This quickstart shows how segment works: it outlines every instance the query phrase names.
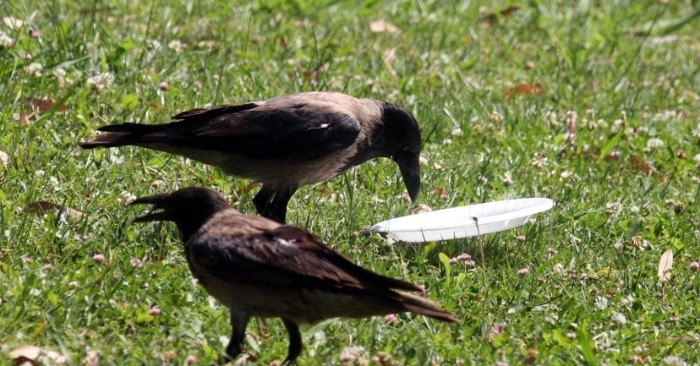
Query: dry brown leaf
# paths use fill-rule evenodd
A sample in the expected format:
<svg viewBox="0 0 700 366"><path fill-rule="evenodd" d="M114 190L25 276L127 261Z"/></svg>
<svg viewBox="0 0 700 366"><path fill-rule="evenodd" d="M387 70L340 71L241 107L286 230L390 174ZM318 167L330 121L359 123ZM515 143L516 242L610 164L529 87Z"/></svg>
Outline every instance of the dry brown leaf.
<svg viewBox="0 0 700 366"><path fill-rule="evenodd" d="M41 354L42 350L39 346L28 345L15 348L9 351L10 358L14 360L17 365L39 365L38 359Z"/></svg>
<svg viewBox="0 0 700 366"><path fill-rule="evenodd" d="M390 23L380 20L378 21L374 21L370 23L370 28L371 32L380 33L380 32L395 33L399 33L400 31L397 27Z"/></svg>
<svg viewBox="0 0 700 366"><path fill-rule="evenodd" d="M83 213L79 211L69 207L65 207L48 201L36 201L24 207L22 210L23 213L30 213L38 215L42 215L51 212L62 212L69 217L79 217L83 215Z"/></svg>
<svg viewBox="0 0 700 366"><path fill-rule="evenodd" d="M497 22L499 19L507 17L511 15L520 9L520 6L512 5L505 8L495 12L490 13L484 16L481 20L483 25L490 26Z"/></svg>
<svg viewBox="0 0 700 366"><path fill-rule="evenodd" d="M44 349L38 346L31 345L19 346L9 351L10 358L14 361L16 365L25 366L39 366L43 364L41 361L51 361L50 364L64 364L66 361L66 357L54 351Z"/></svg>
<svg viewBox="0 0 700 366"><path fill-rule="evenodd" d="M439 187L434 190L437 195L441 198L445 199L449 198L449 193L446 189Z"/></svg>
<svg viewBox="0 0 700 366"><path fill-rule="evenodd" d="M504 92L504 96L509 97L518 96L516 95L536 96L540 95L544 92L544 88L538 83L522 83L508 89Z"/></svg>
<svg viewBox="0 0 700 366"><path fill-rule="evenodd" d="M671 277L670 271L673 265L673 253L671 249L664 252L660 259L658 269L658 276L660 282L667 282Z"/></svg>
<svg viewBox="0 0 700 366"><path fill-rule="evenodd" d="M637 155L632 155L630 158L630 163L633 170L642 173L647 176L651 176L657 173L656 172L655 169L647 162L642 158Z"/></svg>
<svg viewBox="0 0 700 366"><path fill-rule="evenodd" d="M257 187L261 186L261 184L260 183L252 182L236 190L236 194L239 195L249 192Z"/></svg>
<svg viewBox="0 0 700 366"><path fill-rule="evenodd" d="M416 204L411 210L411 211L413 214L417 214L427 212L429 212L433 210L428 206L424 204Z"/></svg>
<svg viewBox="0 0 700 366"><path fill-rule="evenodd" d="M47 112L53 108L55 104L55 100L50 97L45 98L33 98L30 100L30 104L33 110L39 112L39 114L43 114ZM57 107L57 111L60 112L66 111L67 107L63 103Z"/></svg>
<svg viewBox="0 0 700 366"><path fill-rule="evenodd" d="M315 69L316 70L304 71L302 73L305 79L309 80L313 80L317 79L319 75L319 71Z"/></svg>
<svg viewBox="0 0 700 366"><path fill-rule="evenodd" d="M536 364L536 363L538 352L536 349L529 349L527 353L527 357L523 358L523 363L526 365L532 365Z"/></svg>
<svg viewBox="0 0 700 366"><path fill-rule="evenodd" d="M384 63L388 70L391 75L395 77L398 75L393 67L393 63L396 58L396 49L394 48L390 48L385 51L383 55L383 59Z"/></svg>
<svg viewBox="0 0 700 366"><path fill-rule="evenodd" d="M324 197L328 197L331 195L331 191L326 187L319 187L315 189L320 195Z"/></svg>

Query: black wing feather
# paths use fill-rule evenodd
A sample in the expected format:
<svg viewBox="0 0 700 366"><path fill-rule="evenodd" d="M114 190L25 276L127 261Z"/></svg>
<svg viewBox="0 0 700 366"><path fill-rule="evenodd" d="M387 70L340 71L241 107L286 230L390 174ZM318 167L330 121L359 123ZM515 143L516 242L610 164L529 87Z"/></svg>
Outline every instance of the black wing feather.
<svg viewBox="0 0 700 366"><path fill-rule="evenodd" d="M421 291L418 287L407 282L379 275L356 265L341 255L333 251L316 241L312 235L298 228L290 226L282 226L276 229L267 231L261 234L227 236L223 235L202 235L186 245L190 258L215 276L225 281L241 281L263 285L272 285L319 288L333 291L354 292L359 290L383 293L389 289L399 289L413 291Z"/></svg>
<svg viewBox="0 0 700 366"><path fill-rule="evenodd" d="M181 130L169 142L183 147L203 149L222 152L228 152L251 158L280 158L293 156L301 158L313 159L348 147L355 141L360 131L360 124L358 120L346 114L304 108L290 107L268 110L249 110L235 114L223 114L206 123L201 124L192 130Z"/></svg>

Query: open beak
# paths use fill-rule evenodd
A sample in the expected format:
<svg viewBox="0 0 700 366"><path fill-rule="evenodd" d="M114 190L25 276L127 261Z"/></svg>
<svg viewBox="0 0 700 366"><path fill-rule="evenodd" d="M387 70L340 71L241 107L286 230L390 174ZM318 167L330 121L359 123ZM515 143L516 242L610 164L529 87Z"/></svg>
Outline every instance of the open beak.
<svg viewBox="0 0 700 366"><path fill-rule="evenodd" d="M169 196L169 194L162 194L158 195L148 196L138 198L130 203L131 206L139 204L149 204L153 205L150 211L146 214L138 217L133 220L133 222L169 221L170 219L168 213L164 209L163 205Z"/></svg>
<svg viewBox="0 0 700 366"><path fill-rule="evenodd" d="M421 184L420 177L419 154L413 155L406 154L404 155L395 157L394 160L398 165L408 192L410 199L414 204L420 192Z"/></svg>

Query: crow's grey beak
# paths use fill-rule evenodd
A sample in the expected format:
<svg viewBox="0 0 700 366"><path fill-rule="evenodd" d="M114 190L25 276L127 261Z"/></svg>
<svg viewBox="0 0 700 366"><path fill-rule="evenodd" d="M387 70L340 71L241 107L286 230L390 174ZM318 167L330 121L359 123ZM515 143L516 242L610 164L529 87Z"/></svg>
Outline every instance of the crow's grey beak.
<svg viewBox="0 0 700 366"><path fill-rule="evenodd" d="M406 154L405 155L397 156L393 159L398 165L408 192L411 201L415 203L420 191L421 185L420 177L419 154L414 155Z"/></svg>
<svg viewBox="0 0 700 366"><path fill-rule="evenodd" d="M165 201L169 196L169 194L161 194L157 195L149 196L138 198L130 203L131 206L139 204L149 204L153 205L152 209L146 214L138 217L133 220L133 222L142 222L161 221L165 221L170 220L168 213L164 210L163 205Z"/></svg>

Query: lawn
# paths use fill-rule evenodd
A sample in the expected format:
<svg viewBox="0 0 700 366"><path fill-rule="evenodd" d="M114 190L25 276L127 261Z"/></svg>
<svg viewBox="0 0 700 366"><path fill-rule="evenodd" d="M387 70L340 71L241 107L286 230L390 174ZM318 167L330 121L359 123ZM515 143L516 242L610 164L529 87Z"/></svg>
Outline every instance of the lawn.
<svg viewBox="0 0 700 366"><path fill-rule="evenodd" d="M21 346L39 346L44 365L211 364L220 357L230 334L228 314L191 278L174 225L134 225L130 221L144 210L126 205L135 197L195 185L215 188L242 212L253 213L253 183L186 159L137 148L85 151L77 146L103 124L131 121L156 124L185 109L225 103L239 103L310 90L331 90L393 102L413 111L423 131L422 190L418 207L409 204L397 167L387 159L373 160L328 183L304 187L291 201L288 220L319 235L328 245L375 271L425 285L428 296L463 318L452 326L417 316L400 315L395 319L333 320L302 328L305 345L299 364L393 365L642 364L699 364L700 332L700 245L700 66L699 5L697 1L385 1L356 2L268 0L234 5L226 1L124 1L13 0L0 2L0 294L0 366L13 364L9 351ZM409 245L362 234L363 227L415 211L537 195L557 201L555 208L516 230L469 239ZM244 349L251 363L266 365L285 358L288 338L280 320L251 321ZM674 253L670 277L657 271L663 253Z"/></svg>

